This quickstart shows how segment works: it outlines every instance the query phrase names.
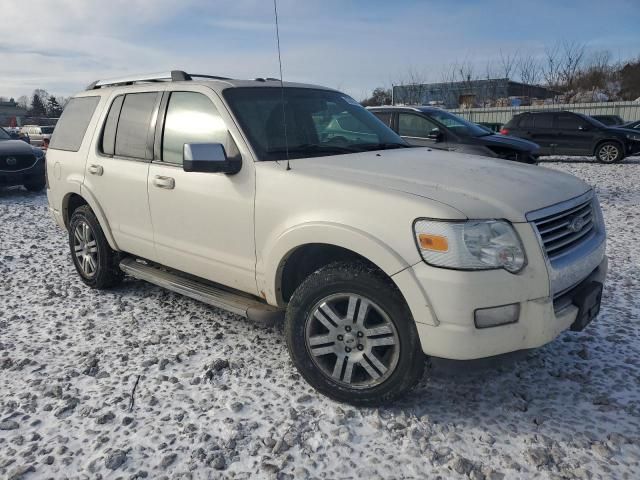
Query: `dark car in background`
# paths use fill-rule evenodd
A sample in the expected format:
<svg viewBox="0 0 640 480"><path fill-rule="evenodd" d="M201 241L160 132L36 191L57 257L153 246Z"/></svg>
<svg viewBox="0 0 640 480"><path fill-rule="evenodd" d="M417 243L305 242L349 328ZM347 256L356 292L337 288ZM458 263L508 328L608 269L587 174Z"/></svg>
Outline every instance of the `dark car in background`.
<svg viewBox="0 0 640 480"><path fill-rule="evenodd" d="M545 112L527 112L516 115L505 125L501 132L506 135L514 136L535 142L540 146L540 155L595 156L598 161L605 163L617 163L627 156L640 153L640 134L628 129L613 127L608 127L588 116L568 111L547 111Z"/></svg>
<svg viewBox="0 0 640 480"><path fill-rule="evenodd" d="M41 149L34 147L21 140L13 139L9 133L0 127L0 187L22 185L28 190L33 191L41 191L45 186L45 164L44 160L45 154Z"/></svg>
<svg viewBox="0 0 640 480"><path fill-rule="evenodd" d="M591 119L592 118L598 121L607 126L620 126L624 124L624 120L620 116L614 115L591 115Z"/></svg>
<svg viewBox="0 0 640 480"><path fill-rule="evenodd" d="M436 149L449 150L457 152L503 159L532 164L537 162L539 154L539 147L535 143L521 139L496 134L488 128L473 123L439 108L422 106L418 107L370 107L369 110L413 146L426 146Z"/></svg>

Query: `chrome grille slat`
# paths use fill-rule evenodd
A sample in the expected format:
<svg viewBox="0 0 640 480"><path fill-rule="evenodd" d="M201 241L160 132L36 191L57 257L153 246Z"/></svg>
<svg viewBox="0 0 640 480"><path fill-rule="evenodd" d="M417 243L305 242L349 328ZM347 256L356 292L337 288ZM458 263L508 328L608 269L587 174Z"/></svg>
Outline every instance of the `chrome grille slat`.
<svg viewBox="0 0 640 480"><path fill-rule="evenodd" d="M545 231L545 233L540 232L544 243L552 242L556 240L564 237L573 233L569 230L565 228L565 229L553 235L548 235ZM585 227L592 222L592 217L591 215L585 219ZM565 227L570 224L567 222L563 225Z"/></svg>
<svg viewBox="0 0 640 480"><path fill-rule="evenodd" d="M587 204L583 204L569 210L565 212L547 217L542 218L536 221L536 224L540 226L555 220L568 217L574 213L581 210L585 210L590 211L591 205L589 201Z"/></svg>
<svg viewBox="0 0 640 480"><path fill-rule="evenodd" d="M589 225L588 227L576 233L569 238L567 238L561 242L555 245L549 246L545 245L547 252L550 254L558 249L570 244L574 243L578 240L586 235L592 230L593 226Z"/></svg>
<svg viewBox="0 0 640 480"><path fill-rule="evenodd" d="M546 253L550 260L552 260L561 256L591 238L595 233L595 219L592 198L577 205L575 203L564 211L558 212L533 220L533 222L537 230ZM581 219L583 223L581 227L576 219Z"/></svg>

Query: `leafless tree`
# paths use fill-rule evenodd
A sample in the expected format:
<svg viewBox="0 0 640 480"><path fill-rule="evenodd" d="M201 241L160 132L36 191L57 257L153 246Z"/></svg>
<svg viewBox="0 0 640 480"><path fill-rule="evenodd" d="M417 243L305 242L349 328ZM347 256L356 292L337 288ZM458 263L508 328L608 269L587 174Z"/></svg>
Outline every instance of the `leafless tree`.
<svg viewBox="0 0 640 480"><path fill-rule="evenodd" d="M28 108L30 99L25 95L23 95L19 97L16 102L19 107L25 109L25 110Z"/></svg>
<svg viewBox="0 0 640 480"><path fill-rule="evenodd" d="M511 79L512 75L514 72L518 64L518 59L519 53L517 50L513 52L505 53L501 48L500 53L500 60L501 72L504 78Z"/></svg>
<svg viewBox="0 0 640 480"><path fill-rule="evenodd" d="M585 44L572 41L564 41L562 44L562 54L560 66L560 72L561 78L565 86L568 90L572 89L574 85L573 85L582 65L585 54L586 48Z"/></svg>
<svg viewBox="0 0 640 480"><path fill-rule="evenodd" d="M523 84L523 94L521 95L531 97L532 87L533 86L537 85L541 77L541 67L539 61L532 55L528 54L521 57L518 62L517 69L520 80Z"/></svg>
<svg viewBox="0 0 640 480"><path fill-rule="evenodd" d="M560 86L562 76L560 63L561 61L560 52L558 44L553 45L555 46L545 48L545 64L542 71L545 82L551 89L558 89Z"/></svg>

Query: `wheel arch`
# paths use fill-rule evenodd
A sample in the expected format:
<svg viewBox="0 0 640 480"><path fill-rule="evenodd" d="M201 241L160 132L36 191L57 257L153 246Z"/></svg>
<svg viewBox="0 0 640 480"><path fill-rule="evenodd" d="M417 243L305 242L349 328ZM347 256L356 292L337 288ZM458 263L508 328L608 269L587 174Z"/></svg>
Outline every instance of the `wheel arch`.
<svg viewBox="0 0 640 480"><path fill-rule="evenodd" d="M622 152L622 158L626 157L625 148L623 143L621 140L614 138L607 138L597 141L593 150L593 155L597 157L598 150L603 144L608 143L613 143L617 144L620 148Z"/></svg>
<svg viewBox="0 0 640 480"><path fill-rule="evenodd" d="M69 229L70 220L73 213L77 208L83 205L88 205L92 210L96 216L110 247L114 250L119 250L116 242L112 234L109 223L104 213L95 199L88 190L84 189L79 193L75 192L70 192L65 195L62 202L62 214L65 227Z"/></svg>
<svg viewBox="0 0 640 480"><path fill-rule="evenodd" d="M318 268L335 261L348 260L361 261L376 267L390 278L396 273L410 266L395 250L369 234L352 227L324 222L300 225L289 230L277 238L270 248L265 249L269 252L265 257L265 295L269 301L284 307L297 285L307 276Z"/></svg>

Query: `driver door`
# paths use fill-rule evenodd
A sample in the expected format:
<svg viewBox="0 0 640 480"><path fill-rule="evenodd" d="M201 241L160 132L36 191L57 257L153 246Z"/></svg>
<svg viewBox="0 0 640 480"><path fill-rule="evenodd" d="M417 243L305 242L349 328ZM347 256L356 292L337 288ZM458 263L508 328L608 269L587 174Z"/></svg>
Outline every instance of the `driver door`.
<svg viewBox="0 0 640 480"><path fill-rule="evenodd" d="M252 157L238 138L236 131L229 128L233 124L223 104L210 89L195 86L177 91L166 91L161 104L154 148L154 159L150 166L147 185L156 251L161 263L178 270L252 294L257 294L255 275L254 213L255 175ZM242 156L242 167L237 174L186 172L182 169L184 143L221 143L229 157Z"/></svg>

